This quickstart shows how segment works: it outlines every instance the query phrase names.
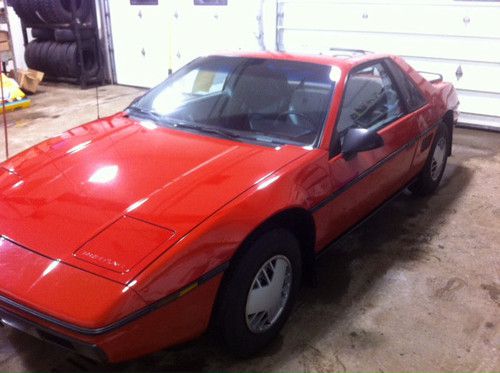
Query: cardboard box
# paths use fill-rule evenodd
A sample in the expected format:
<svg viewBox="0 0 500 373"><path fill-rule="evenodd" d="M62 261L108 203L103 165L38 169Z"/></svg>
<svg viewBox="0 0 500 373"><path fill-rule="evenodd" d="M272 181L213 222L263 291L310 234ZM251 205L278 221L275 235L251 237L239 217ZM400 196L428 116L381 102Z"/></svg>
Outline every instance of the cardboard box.
<svg viewBox="0 0 500 373"><path fill-rule="evenodd" d="M21 89L26 92L32 93L36 93L39 84L43 79L45 73L38 71L30 69L25 70L21 69L17 73L17 80Z"/></svg>
<svg viewBox="0 0 500 373"><path fill-rule="evenodd" d="M6 31L0 31L0 52L4 51L8 51L10 50L9 37L9 33Z"/></svg>
<svg viewBox="0 0 500 373"><path fill-rule="evenodd" d="M0 42L4 42L7 41L8 43L9 39L9 35L8 31L6 31L0 30Z"/></svg>

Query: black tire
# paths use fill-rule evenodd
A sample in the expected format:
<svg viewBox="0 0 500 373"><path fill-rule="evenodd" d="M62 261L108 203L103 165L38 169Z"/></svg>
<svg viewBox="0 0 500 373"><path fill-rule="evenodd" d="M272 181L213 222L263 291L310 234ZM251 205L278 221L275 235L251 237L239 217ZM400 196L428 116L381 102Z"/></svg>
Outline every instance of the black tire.
<svg viewBox="0 0 500 373"><path fill-rule="evenodd" d="M71 22L72 20L71 0L36 0L38 14L40 15L45 22L55 24L62 24ZM90 13L91 5L90 0L77 0L76 2L77 8L74 16L84 22L87 19Z"/></svg>
<svg viewBox="0 0 500 373"><path fill-rule="evenodd" d="M33 24L41 23L42 21L38 16L36 10L36 5L34 1L26 0L10 0L9 3L13 8L16 13L23 22Z"/></svg>
<svg viewBox="0 0 500 373"><path fill-rule="evenodd" d="M58 59L60 55L64 56L60 63L62 64L61 71L65 72L65 77L78 78L82 75L82 68L84 69L88 77L96 77L98 70L98 62L95 50L95 45L91 42L88 41L83 43L83 66L80 65L77 43L63 43L66 47L59 52L57 52Z"/></svg>
<svg viewBox="0 0 500 373"><path fill-rule="evenodd" d="M83 56L84 64L83 68L86 70L87 77L92 78L97 76L99 71L99 66L98 55L96 55L97 52L94 41L89 41L83 51Z"/></svg>
<svg viewBox="0 0 500 373"><path fill-rule="evenodd" d="M54 40L54 30L48 29L36 28L31 29L32 37L38 40L42 40L45 41L50 40Z"/></svg>
<svg viewBox="0 0 500 373"><path fill-rule="evenodd" d="M54 70L52 67L50 59L50 49L53 43L54 42L47 41L43 42L40 42L40 46L39 53L38 55L41 67L41 71L48 75L52 75L52 71Z"/></svg>
<svg viewBox="0 0 500 373"><path fill-rule="evenodd" d="M44 42L36 41L36 40L31 42L26 46L25 51L25 61L28 67L35 70L39 70L42 71L41 68L39 53L40 48L42 43Z"/></svg>
<svg viewBox="0 0 500 373"><path fill-rule="evenodd" d="M36 40L31 42L26 46L25 53L25 60L28 67L32 69L41 71L50 76L59 76L60 68L60 63L57 54L58 43L51 41L44 41Z"/></svg>
<svg viewBox="0 0 500 373"><path fill-rule="evenodd" d="M56 41L61 42L74 42L76 41L76 37L72 29L56 29L54 33L54 37ZM81 40L86 40L90 39L94 37L94 30L90 29L82 29L80 33Z"/></svg>
<svg viewBox="0 0 500 373"><path fill-rule="evenodd" d="M35 64L39 67L34 69L37 70L44 71L45 69L44 61L42 56L45 49L45 43L47 42L41 41L37 41L35 45L34 55L35 59Z"/></svg>
<svg viewBox="0 0 500 373"><path fill-rule="evenodd" d="M34 49L33 42L32 42L28 44L27 44L25 48L24 58L25 58L26 65L29 67L34 65L33 60Z"/></svg>
<svg viewBox="0 0 500 373"><path fill-rule="evenodd" d="M67 50L66 55L66 64L68 71L68 77L76 77L80 76L80 69L78 61L78 48L76 43L68 43L70 44Z"/></svg>
<svg viewBox="0 0 500 373"><path fill-rule="evenodd" d="M409 188L414 195L421 196L425 196L433 193L438 187L444 173L446 167L450 143L450 138L447 127L444 123L440 123L436 134L429 152L429 156L423 169L417 178L417 179ZM441 164L435 159L436 153L444 150L444 157ZM440 168L436 172L436 164Z"/></svg>
<svg viewBox="0 0 500 373"><path fill-rule="evenodd" d="M56 58L58 62L59 72L60 76L69 76L69 70L66 59L67 51L70 46L70 43L57 43L57 46L55 52L55 58Z"/></svg>
<svg viewBox="0 0 500 373"><path fill-rule="evenodd" d="M249 357L266 347L277 335L286 321L290 313L300 286L302 264L299 243L295 236L285 229L277 228L258 235L255 239L251 239L243 249L242 254L237 256L225 275L219 293L214 315L214 325L221 341L230 352L240 357ZM251 324L247 324L247 300L250 296L250 291L256 276L270 259L286 262L291 278L288 296L284 302L272 323L268 325L268 329L257 332L250 330ZM273 271L269 278L275 277Z"/></svg>
<svg viewBox="0 0 500 373"><path fill-rule="evenodd" d="M41 71L52 77L80 78L83 69L89 78L97 77L99 70L98 58L94 42L90 40L82 42L83 52L83 66L80 65L77 43L72 42L60 43L53 41L46 41L34 40L27 45L25 51L25 61L29 68Z"/></svg>
<svg viewBox="0 0 500 373"><path fill-rule="evenodd" d="M56 54L58 43L53 41L51 41L47 43L46 61L45 59L46 65L46 70L48 75L53 76L58 76L60 75L61 67L61 63L58 59Z"/></svg>

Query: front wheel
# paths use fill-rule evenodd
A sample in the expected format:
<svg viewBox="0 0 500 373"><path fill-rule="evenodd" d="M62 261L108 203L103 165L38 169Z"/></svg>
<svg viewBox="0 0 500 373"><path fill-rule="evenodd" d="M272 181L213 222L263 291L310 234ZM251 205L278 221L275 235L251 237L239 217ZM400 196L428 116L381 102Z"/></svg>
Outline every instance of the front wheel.
<svg viewBox="0 0 500 373"><path fill-rule="evenodd" d="M300 285L301 271L301 255L298 241L293 234L283 229L274 229L261 235L250 244L229 270L222 285L215 316L217 330L226 348L237 356L246 357L253 355L269 344L280 331L289 315Z"/></svg>
<svg viewBox="0 0 500 373"><path fill-rule="evenodd" d="M437 188L442 178L447 162L450 137L448 133L448 129L444 123L440 123L438 130L430 150L429 156L423 170L422 171L415 182L409 188L413 194L421 196L428 195L434 192Z"/></svg>

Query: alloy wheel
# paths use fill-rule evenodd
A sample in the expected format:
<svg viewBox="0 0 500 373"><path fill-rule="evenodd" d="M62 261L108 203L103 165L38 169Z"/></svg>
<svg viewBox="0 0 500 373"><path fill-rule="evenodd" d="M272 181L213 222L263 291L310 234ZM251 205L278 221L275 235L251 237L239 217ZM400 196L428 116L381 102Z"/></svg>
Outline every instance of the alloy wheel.
<svg viewBox="0 0 500 373"><path fill-rule="evenodd" d="M282 255L276 255L263 264L255 276L247 296L246 309L246 324L250 331L254 333L263 333L270 329L279 319L287 303L290 293L292 282L292 267L288 258Z"/></svg>

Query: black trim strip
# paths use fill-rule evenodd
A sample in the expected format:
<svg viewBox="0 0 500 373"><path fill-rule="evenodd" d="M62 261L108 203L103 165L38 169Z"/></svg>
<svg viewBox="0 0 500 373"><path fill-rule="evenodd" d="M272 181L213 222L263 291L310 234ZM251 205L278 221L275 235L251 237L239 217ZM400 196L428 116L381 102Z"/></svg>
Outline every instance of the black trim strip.
<svg viewBox="0 0 500 373"><path fill-rule="evenodd" d="M119 320L109 325L99 328L88 328L82 327L63 321L30 308L5 297L0 295L0 301L10 306L20 310L30 315L41 319L73 332L86 335L99 335L111 332L126 325L180 298L196 288L212 279L226 270L229 266L229 262L225 262L202 276L197 280L177 291Z"/></svg>
<svg viewBox="0 0 500 373"><path fill-rule="evenodd" d="M380 211L402 194L404 190L417 180L414 178L402 188L393 195L383 202L365 217L357 223L327 245L320 251L316 253L316 260L318 260L324 256L327 253L334 249L338 243L348 236L353 232L363 225Z"/></svg>
<svg viewBox="0 0 500 373"><path fill-rule="evenodd" d="M338 189L315 206L310 209L310 213L314 213L321 209L359 182L371 174L376 171L386 163L394 158L402 152L413 146L423 137L433 130L438 127L439 123L437 123L424 131L415 138L409 142L393 152L386 157L382 159L376 164L363 172L358 176L349 182L345 185Z"/></svg>
<svg viewBox="0 0 500 373"><path fill-rule="evenodd" d="M45 327L37 324L11 312L0 308L0 325L9 326L34 337L78 353L97 362L106 363L108 360L106 353L95 344L89 344L67 336ZM62 343L56 340L59 339L67 343Z"/></svg>

